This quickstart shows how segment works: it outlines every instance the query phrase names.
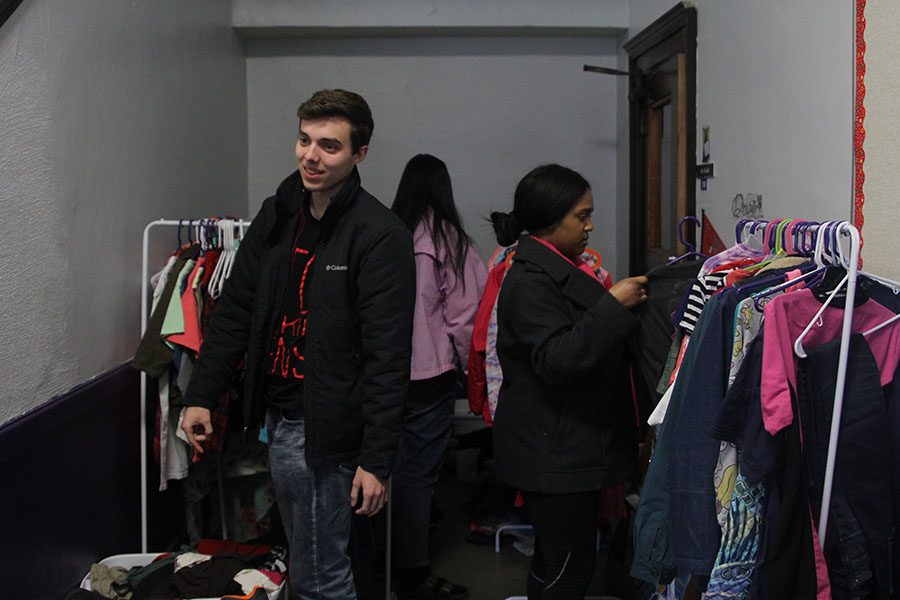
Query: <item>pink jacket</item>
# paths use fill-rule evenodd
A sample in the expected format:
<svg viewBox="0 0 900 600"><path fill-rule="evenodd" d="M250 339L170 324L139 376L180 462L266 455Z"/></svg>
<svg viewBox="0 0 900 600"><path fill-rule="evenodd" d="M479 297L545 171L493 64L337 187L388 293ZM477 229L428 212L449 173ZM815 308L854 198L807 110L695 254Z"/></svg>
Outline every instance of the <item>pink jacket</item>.
<svg viewBox="0 0 900 600"><path fill-rule="evenodd" d="M471 243L467 252L462 281L459 281L447 257L447 249L443 247L437 252L430 231L430 224L423 220L417 227L413 235L416 267L416 299L412 345L411 380L419 380L431 378L456 368L465 368L470 346L475 316L487 276L486 268Z"/></svg>

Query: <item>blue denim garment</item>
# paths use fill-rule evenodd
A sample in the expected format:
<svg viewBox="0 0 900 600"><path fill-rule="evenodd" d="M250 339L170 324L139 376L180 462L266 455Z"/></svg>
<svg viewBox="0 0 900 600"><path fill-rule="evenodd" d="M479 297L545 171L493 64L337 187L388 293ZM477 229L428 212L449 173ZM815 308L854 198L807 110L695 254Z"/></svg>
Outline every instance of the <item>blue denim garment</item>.
<svg viewBox="0 0 900 600"><path fill-rule="evenodd" d="M731 354L734 311L737 301L734 290L725 290L711 297L702 313L707 325L701 335L692 337L689 347L694 349L697 361L686 374L681 396L682 408L673 424L680 433L674 443L669 468L673 529L677 568L699 576L710 576L720 544L721 532L716 516L715 491L713 483L713 474L718 459L720 442L708 433L725 397Z"/></svg>
<svg viewBox="0 0 900 600"><path fill-rule="evenodd" d="M355 471L340 465L309 468L306 462L304 449L306 438L303 420L288 420L282 417L278 409L269 409L266 419L270 442L269 457L272 482L289 545L289 576L290 600L325 599L355 600L357 598L348 550L351 522L350 490Z"/></svg>
<svg viewBox="0 0 900 600"><path fill-rule="evenodd" d="M682 406L677 427L680 434L674 444L670 466L670 482L672 514L677 570L700 576L710 576L720 546L721 531L716 518L716 497L712 479L719 453L719 440L709 433L714 419L723 405L728 385L728 377L733 350L734 310L740 300L781 281L787 269L778 269L762 278L746 280L711 297L703 310L707 324L702 332L695 332L688 349L697 344L695 350L698 361L689 372L682 394Z"/></svg>
<svg viewBox="0 0 900 600"><path fill-rule="evenodd" d="M664 421L660 428L647 474L642 488L634 525L634 559L631 570L632 576L652 583L667 584L676 576L673 513L671 497L671 486L670 463L676 442L684 433L680 419L685 393L690 377L678 376ZM685 374L693 373L702 362L701 345L692 343L703 338L712 321L710 312L704 310L700 316L693 335L682 360L681 370ZM709 487L712 488L712 468L709 472ZM718 531L718 524L713 514L713 523ZM692 426L689 431L701 432ZM713 557L718 549L717 542Z"/></svg>
<svg viewBox="0 0 900 600"><path fill-rule="evenodd" d="M738 301L757 291L780 282L786 269L781 269L764 278L747 280L737 287L721 291L710 299L700 316L682 362L681 370L685 376L678 377L642 490L635 522L635 559L631 571L633 576L646 581L668 583L675 575L676 553L678 571L706 577L711 573L718 551L721 532L715 514L715 493L712 480L720 443L708 433L711 423L724 399L731 356L734 309Z"/></svg>

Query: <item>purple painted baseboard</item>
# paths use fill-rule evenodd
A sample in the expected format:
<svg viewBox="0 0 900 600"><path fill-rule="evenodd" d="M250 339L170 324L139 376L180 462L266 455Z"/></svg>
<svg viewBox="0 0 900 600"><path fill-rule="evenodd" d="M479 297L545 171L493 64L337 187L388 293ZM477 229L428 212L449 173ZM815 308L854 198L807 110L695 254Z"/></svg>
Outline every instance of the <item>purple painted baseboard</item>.
<svg viewBox="0 0 900 600"><path fill-rule="evenodd" d="M67 590L77 584L92 562L112 554L140 551L139 374L125 364L51 401L25 416L0 426L0 596L7 598L59 598Z"/></svg>

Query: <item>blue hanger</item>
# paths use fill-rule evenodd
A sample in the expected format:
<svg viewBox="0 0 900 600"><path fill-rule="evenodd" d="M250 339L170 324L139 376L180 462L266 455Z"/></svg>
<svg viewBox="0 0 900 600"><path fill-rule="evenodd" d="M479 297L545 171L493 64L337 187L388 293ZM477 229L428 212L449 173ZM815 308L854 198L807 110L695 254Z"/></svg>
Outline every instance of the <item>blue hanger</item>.
<svg viewBox="0 0 900 600"><path fill-rule="evenodd" d="M743 239L743 235L745 226L750 223L753 219L743 218L736 223L735 229L735 239L738 244L742 243Z"/></svg>

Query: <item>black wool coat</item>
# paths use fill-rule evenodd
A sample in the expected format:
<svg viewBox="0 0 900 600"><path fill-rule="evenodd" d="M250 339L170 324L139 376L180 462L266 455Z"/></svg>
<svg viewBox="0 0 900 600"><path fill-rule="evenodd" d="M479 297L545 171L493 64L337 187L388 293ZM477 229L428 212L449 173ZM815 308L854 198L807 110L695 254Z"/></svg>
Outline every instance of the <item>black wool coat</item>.
<svg viewBox="0 0 900 600"><path fill-rule="evenodd" d="M636 422L629 382L626 346L639 321L610 294L602 284L530 236L522 236L511 266L502 283L498 300L498 329L497 350L503 376L494 423L494 452L498 476L509 484L523 490L546 493L574 493L601 489L624 481L634 473L637 462Z"/></svg>

